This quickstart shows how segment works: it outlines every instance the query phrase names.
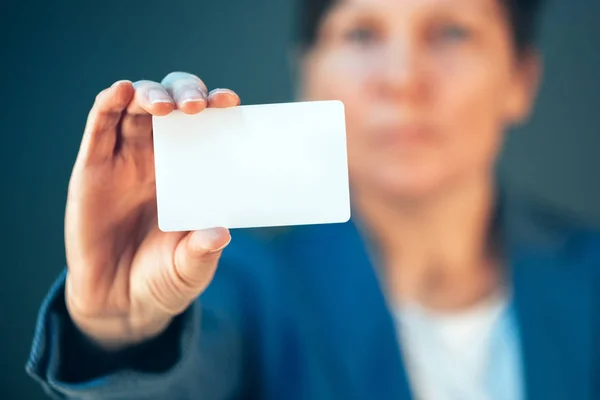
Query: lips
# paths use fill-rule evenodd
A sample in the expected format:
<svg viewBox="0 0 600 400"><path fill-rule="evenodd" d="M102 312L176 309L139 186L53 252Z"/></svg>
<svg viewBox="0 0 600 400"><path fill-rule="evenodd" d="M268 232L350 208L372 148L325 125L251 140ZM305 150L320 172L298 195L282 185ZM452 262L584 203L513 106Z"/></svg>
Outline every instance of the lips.
<svg viewBox="0 0 600 400"><path fill-rule="evenodd" d="M411 124L412 125L400 125L381 127L372 129L374 141L380 146L396 148L396 147L403 148L429 145L433 144L436 138L432 129L424 126Z"/></svg>

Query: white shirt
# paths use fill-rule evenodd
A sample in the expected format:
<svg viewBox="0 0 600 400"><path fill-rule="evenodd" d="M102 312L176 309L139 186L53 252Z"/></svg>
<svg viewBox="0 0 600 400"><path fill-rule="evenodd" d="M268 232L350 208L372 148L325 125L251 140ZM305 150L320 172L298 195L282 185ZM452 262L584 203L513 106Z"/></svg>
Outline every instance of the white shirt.
<svg viewBox="0 0 600 400"><path fill-rule="evenodd" d="M508 305L507 295L503 293L493 297L466 311L452 314L442 314L431 311L417 305L404 305L396 308L395 314L398 334L409 381L416 400L489 400L504 399L517 400L521 398L519 354L514 327Z"/></svg>

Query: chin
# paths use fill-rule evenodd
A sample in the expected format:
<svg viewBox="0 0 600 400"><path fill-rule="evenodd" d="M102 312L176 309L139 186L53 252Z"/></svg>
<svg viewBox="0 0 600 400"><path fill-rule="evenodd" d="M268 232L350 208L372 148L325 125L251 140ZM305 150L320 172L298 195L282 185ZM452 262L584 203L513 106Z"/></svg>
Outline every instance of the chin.
<svg viewBox="0 0 600 400"><path fill-rule="evenodd" d="M415 201L424 200L434 195L448 182L449 176L442 171L437 171L432 168L404 168L398 167L392 168L380 167L367 172L363 170L359 177L355 180L357 186L369 191L378 193L379 195L390 199L394 201Z"/></svg>
<svg viewBox="0 0 600 400"><path fill-rule="evenodd" d="M393 179L386 178L380 180L380 190L388 197L400 200L410 200L414 201L423 200L435 194L441 188L441 182L435 179L415 179L412 177L405 178L402 177Z"/></svg>

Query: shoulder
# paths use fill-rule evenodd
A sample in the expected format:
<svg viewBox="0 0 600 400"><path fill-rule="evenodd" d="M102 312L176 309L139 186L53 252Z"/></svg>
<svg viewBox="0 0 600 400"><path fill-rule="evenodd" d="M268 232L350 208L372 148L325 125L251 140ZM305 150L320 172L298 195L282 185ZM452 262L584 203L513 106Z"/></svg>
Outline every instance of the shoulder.
<svg viewBox="0 0 600 400"><path fill-rule="evenodd" d="M531 194L520 193L512 196L507 202L507 222L509 238L521 248L538 249L551 249L553 253L568 260L570 264L583 264L596 267L600 271L600 225L596 222L592 221L579 213Z"/></svg>

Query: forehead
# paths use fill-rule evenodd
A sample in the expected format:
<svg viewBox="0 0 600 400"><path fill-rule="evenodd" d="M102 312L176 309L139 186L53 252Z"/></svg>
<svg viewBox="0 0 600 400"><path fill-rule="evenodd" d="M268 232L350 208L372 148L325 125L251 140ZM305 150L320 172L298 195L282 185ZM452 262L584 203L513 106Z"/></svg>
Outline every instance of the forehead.
<svg viewBox="0 0 600 400"><path fill-rule="evenodd" d="M334 8L337 9L361 9L370 10L368 9L396 10L405 12L418 11L424 12L428 10L466 12L477 12L496 15L501 11L500 0L338 0Z"/></svg>

